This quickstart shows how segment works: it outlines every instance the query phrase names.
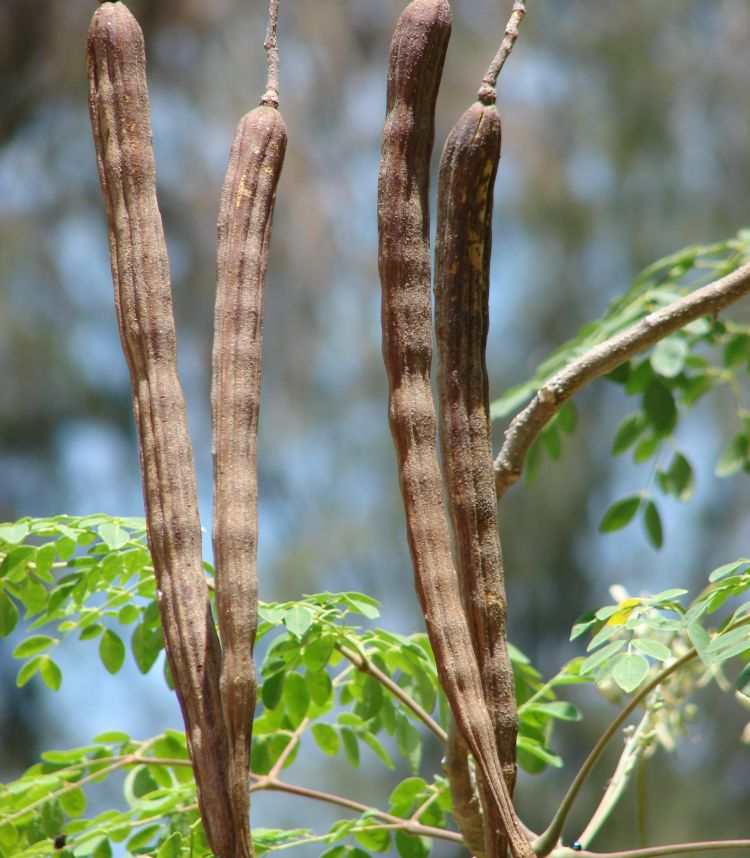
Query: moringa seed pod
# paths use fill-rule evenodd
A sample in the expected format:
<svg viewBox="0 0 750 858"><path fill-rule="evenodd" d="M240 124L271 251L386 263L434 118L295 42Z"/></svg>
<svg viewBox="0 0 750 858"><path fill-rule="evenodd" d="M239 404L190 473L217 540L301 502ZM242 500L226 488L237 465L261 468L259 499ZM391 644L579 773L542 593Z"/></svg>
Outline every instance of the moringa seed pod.
<svg viewBox="0 0 750 858"><path fill-rule="evenodd" d="M222 193L218 224L218 250L212 390L214 481L214 514L213 535L217 613L222 646L221 694L229 746L229 790L238 833L250 847L249 802L251 732L258 685L252 656L257 625L258 584L257 579L258 497L256 448L260 399L263 296L276 189L284 158L287 136L284 122L276 107L261 105L242 117L236 131Z"/></svg>
<svg viewBox="0 0 750 858"><path fill-rule="evenodd" d="M496 752L492 725L482 691L480 674L460 596L458 582L451 555L450 534L442 497L442 482L436 454L436 419L430 384L432 345L428 188L430 158L434 133L434 110L451 24L450 8L446 0L412 0L400 17L391 45L388 71L387 112L382 142L378 195L379 269L382 287L383 353L389 387L389 419L397 455L399 476L416 585L442 684L460 730L486 782L495 805L507 829L515 858L532 854L515 816Z"/></svg>
<svg viewBox="0 0 750 858"><path fill-rule="evenodd" d="M489 323L489 292L493 191L500 156L501 122L494 104L477 101L459 118L448 136L440 161L435 261L436 335L438 347L438 388L440 396L440 438L448 504L454 534L456 560L462 599L495 733L495 740L508 791L512 796L516 773L516 740L518 723L513 673L507 649L507 611L502 560L498 531L487 372L485 354ZM496 835L504 826L484 794L487 858L506 855L505 838Z"/></svg>
<svg viewBox="0 0 750 858"><path fill-rule="evenodd" d="M184 720L196 781L201 812L210 846L220 858L237 857L226 777L227 749L223 727L219 683L221 657L202 566L202 546L193 460L183 397L177 374L175 333L167 252L157 199L143 37L136 20L122 2L107 2L98 7L90 24L87 46L90 112L100 180L108 217L111 260L119 331L130 374L140 451L149 547L153 558L166 650Z"/></svg>

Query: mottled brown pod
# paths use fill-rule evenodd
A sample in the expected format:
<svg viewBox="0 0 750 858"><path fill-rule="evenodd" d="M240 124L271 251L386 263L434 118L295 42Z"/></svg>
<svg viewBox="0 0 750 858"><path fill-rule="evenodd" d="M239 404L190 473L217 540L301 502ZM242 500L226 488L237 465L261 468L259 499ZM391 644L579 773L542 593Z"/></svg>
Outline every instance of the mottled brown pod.
<svg viewBox="0 0 750 858"><path fill-rule="evenodd" d="M379 269L382 287L383 352L389 386L389 418L397 454L400 485L406 514L407 532L417 589L441 679L460 730L486 782L489 794L509 834L510 845L515 857L533 854L518 824L498 760L492 724L483 695L479 669L462 604L451 552L450 532L442 498L442 481L436 454L436 419L430 384L432 337L428 196L429 163L434 135L434 108L452 20L447 0L412 0L400 18L391 44L388 75L387 112L382 142L378 195Z"/></svg>
<svg viewBox="0 0 750 858"><path fill-rule="evenodd" d="M143 38L137 22L122 2L108 2L96 8L88 34L89 103L101 185L108 215L111 259L120 336L130 372L141 459L149 544L154 563L166 649L184 719L198 790L200 807L211 847L218 856L237 856L226 777L227 749L223 727L219 683L221 657L203 572L201 536L192 453L183 398L176 370L176 343L166 245L157 201Z"/></svg>
<svg viewBox="0 0 750 858"><path fill-rule="evenodd" d="M246 842L246 854L250 854L249 806L250 744L257 689L253 652L257 623L257 576L258 500L256 447L260 398L263 295L276 189L283 162L287 138L285 123L276 107L261 106L244 115L236 131L222 194L218 223L218 252L212 392L214 477L213 538L218 622L222 645L221 694L229 746L229 786L237 836Z"/></svg>
<svg viewBox="0 0 750 858"><path fill-rule="evenodd" d="M485 355L489 321L489 285L493 192L500 154L501 122L494 104L475 103L460 117L449 134L440 161L435 261L436 333L438 349L438 388L440 396L440 436L449 510L454 532L456 562L464 607L494 729L496 745L509 794L515 785L517 718L513 675L506 644L507 615L503 569L498 530L487 373ZM505 856L505 839L496 834L504 827L485 799L486 855Z"/></svg>

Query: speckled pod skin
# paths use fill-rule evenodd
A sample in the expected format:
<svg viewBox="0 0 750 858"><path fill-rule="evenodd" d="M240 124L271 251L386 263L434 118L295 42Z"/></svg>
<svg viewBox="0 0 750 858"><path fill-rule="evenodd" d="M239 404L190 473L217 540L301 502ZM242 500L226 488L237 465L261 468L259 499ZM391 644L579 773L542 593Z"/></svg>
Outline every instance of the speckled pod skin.
<svg viewBox="0 0 750 858"><path fill-rule="evenodd" d="M434 134L434 110L451 24L451 12L447 0L412 0L400 18L391 44L388 73L387 110L382 142L378 195L379 267L382 289L383 353L389 387L389 419L397 455L400 486L406 515L407 532L417 589L441 680L460 731L486 782L494 804L509 828L511 848L516 856L532 855L530 848L518 826L496 751L493 729L482 691L480 674L460 596L458 581L452 559L450 533L442 496L442 480L436 455L436 419L430 384L432 348L431 291L428 197L429 166Z"/></svg>
<svg viewBox="0 0 750 858"><path fill-rule="evenodd" d="M493 190L500 156L501 122L494 104L473 103L456 122L447 139L440 161L435 265L436 333L438 349L438 388L440 395L440 437L449 511L453 527L456 561L463 603L495 733L496 746L508 790L512 796L516 773L517 715L513 674L506 646L507 613L503 569L498 531L487 372L485 354L489 323L489 278L491 249ZM503 824L485 797L485 851L488 858L505 855L505 838L497 836Z"/></svg>
<svg viewBox="0 0 750 858"><path fill-rule="evenodd" d="M252 656L257 625L258 584L257 580L258 498L256 444L260 401L263 298L275 196L287 142L286 126L277 108L263 105L246 114L237 126L221 199L218 228L217 290L213 358L212 404L214 473L214 511L213 538L218 622L222 645L221 695L229 746L229 784L234 817L250 850L250 834L248 822L251 733L258 685Z"/></svg>
<svg viewBox="0 0 750 858"><path fill-rule="evenodd" d="M232 858L248 855L236 846L227 779L228 760L219 685L221 653L211 613L202 564L202 545L192 452L183 398L176 367L176 343L167 252L157 198L143 38L137 22L122 2L105 2L95 11L88 34L89 105L101 185L107 212L116 309L121 339L130 373L141 460L149 545L153 558L167 654L185 724L207 838L217 857Z"/></svg>

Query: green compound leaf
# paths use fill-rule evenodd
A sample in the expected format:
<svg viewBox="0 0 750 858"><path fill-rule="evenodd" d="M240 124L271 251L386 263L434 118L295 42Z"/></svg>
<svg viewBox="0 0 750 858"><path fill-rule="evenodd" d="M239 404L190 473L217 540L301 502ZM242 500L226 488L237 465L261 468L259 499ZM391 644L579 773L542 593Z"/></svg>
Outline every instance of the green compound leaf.
<svg viewBox="0 0 750 858"><path fill-rule="evenodd" d="M649 669L649 665L647 660L642 655L631 653L625 655L618 661L613 670L613 678L619 687L627 693L634 691L643 681L647 676Z"/></svg>
<svg viewBox="0 0 750 858"><path fill-rule="evenodd" d="M634 518L643 500L639 494L635 494L624 497L612 504L607 510L601 520L599 527L599 531L603 533L613 532L623 528Z"/></svg>

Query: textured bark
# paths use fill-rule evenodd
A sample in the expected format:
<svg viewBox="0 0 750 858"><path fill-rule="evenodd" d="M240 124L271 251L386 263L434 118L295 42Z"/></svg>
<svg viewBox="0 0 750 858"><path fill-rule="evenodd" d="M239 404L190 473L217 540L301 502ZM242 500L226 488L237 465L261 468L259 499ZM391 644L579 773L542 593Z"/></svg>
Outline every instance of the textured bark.
<svg viewBox="0 0 750 858"><path fill-rule="evenodd" d="M484 820L476 783L466 746L453 720L446 745L446 751L443 761L443 767L448 783L451 797L453 818L463 837L466 848L474 858L486 858L485 845Z"/></svg>
<svg viewBox="0 0 750 858"><path fill-rule="evenodd" d="M500 156L501 120L493 103L476 102L461 116L449 134L440 160L435 265L436 333L439 354L440 436L448 503L455 540L455 554L463 604L494 730L496 746L509 794L513 792L516 774L516 740L518 723L513 674L506 644L507 612L495 493L488 381L485 354L489 323L489 279L491 248L493 191ZM501 858L507 853L502 823L480 779L484 807L486 852L490 858Z"/></svg>
<svg viewBox="0 0 750 858"><path fill-rule="evenodd" d="M258 497L256 447L260 398L263 296L276 189L283 162L287 138L285 125L277 108L262 105L244 116L237 127L222 194L218 225L218 252L212 394L214 475L214 511L213 540L216 575L216 597L222 648L221 695L229 750L228 779L236 836L243 841L246 855L252 852L249 822L250 746L257 690L253 653L257 624L258 585L257 580Z"/></svg>
<svg viewBox="0 0 750 858"><path fill-rule="evenodd" d="M491 719L483 696L479 669L461 600L457 576L453 565L449 527L442 499L442 482L436 454L436 420L430 385L432 342L428 194L429 165L434 135L434 109L451 23L450 9L446 0L413 0L399 19L390 49L386 120L383 135L378 195L379 265L383 296L382 310L383 352L389 386L389 419L397 455L399 476L416 585L442 683L463 738L487 784L488 793L508 832L511 850L518 857L532 854L515 815L497 755Z"/></svg>
<svg viewBox="0 0 750 858"><path fill-rule="evenodd" d="M193 460L183 397L176 370L176 344L167 253L161 219L157 204L143 38L137 22L121 2L102 4L93 15L88 38L89 102L100 180L107 211L112 268L119 331L130 373L140 451L149 545L153 558L167 654L185 724L197 785L199 803L210 845L219 858L244 855L234 848L234 826L226 781L227 755L219 688L220 649L211 614L202 565L202 549Z"/></svg>

